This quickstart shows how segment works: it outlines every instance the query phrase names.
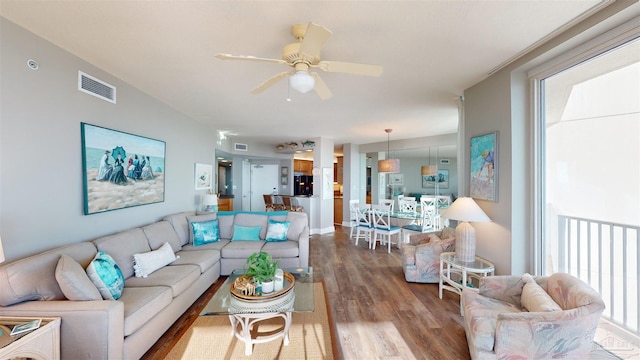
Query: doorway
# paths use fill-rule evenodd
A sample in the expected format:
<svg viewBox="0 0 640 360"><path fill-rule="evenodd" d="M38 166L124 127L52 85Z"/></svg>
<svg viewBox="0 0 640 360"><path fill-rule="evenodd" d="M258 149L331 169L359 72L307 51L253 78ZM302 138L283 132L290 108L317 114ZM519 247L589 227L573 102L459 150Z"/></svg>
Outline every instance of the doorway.
<svg viewBox="0 0 640 360"><path fill-rule="evenodd" d="M263 194L272 194L278 187L279 172L278 171L278 165L251 164L251 211L265 211L265 206Z"/></svg>

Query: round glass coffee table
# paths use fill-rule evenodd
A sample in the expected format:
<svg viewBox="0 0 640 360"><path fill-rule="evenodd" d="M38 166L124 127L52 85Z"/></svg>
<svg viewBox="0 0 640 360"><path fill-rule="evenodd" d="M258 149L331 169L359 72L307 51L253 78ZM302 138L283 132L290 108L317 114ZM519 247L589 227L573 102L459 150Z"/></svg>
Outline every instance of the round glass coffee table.
<svg viewBox="0 0 640 360"><path fill-rule="evenodd" d="M295 277L295 284L292 290L283 295L273 299L262 301L244 301L231 294L231 286L238 277L245 273L243 269L234 270L225 281L202 311L200 316L228 315L232 328L230 333L245 343L245 355L252 355L253 344L268 342L282 337L285 346L289 344L289 328L291 324L292 312L314 312L313 268L288 268L282 269ZM284 320L284 326L280 331L252 339L251 329L258 322L279 317Z"/></svg>

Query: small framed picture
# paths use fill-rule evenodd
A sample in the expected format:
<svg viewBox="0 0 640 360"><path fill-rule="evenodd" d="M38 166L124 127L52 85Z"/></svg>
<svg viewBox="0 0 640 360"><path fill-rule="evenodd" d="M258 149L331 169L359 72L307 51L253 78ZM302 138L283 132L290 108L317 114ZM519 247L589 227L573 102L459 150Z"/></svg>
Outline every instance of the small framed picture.
<svg viewBox="0 0 640 360"><path fill-rule="evenodd" d="M204 164L196 163L195 166L194 176L195 180L195 190L211 189L213 169L212 165L208 164Z"/></svg>
<svg viewBox="0 0 640 360"><path fill-rule="evenodd" d="M34 330L39 328L41 323L41 319L36 319L34 320L20 324L14 326L10 334L12 336L20 334L26 332Z"/></svg>

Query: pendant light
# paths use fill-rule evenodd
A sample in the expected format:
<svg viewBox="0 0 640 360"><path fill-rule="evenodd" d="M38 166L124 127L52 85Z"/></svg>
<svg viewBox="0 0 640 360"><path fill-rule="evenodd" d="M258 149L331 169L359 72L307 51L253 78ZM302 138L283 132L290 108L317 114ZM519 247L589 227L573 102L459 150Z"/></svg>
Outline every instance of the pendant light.
<svg viewBox="0 0 640 360"><path fill-rule="evenodd" d="M389 159L381 160L378 161L378 173L398 173L400 165L399 163L399 159L390 159L390 144L389 134L392 132L392 129L384 129L388 136L388 147L387 156Z"/></svg>
<svg viewBox="0 0 640 360"><path fill-rule="evenodd" d="M428 161L429 165L423 166L421 168L421 174L424 176L437 176L437 165L431 165L430 148L429 146L429 157Z"/></svg>

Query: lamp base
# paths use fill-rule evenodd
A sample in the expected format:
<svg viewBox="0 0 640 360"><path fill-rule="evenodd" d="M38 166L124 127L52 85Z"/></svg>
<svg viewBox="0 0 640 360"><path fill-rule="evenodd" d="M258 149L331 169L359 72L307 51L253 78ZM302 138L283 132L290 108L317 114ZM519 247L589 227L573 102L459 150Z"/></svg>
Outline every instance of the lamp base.
<svg viewBox="0 0 640 360"><path fill-rule="evenodd" d="M475 230L467 221L461 223L455 228L456 240L455 250L457 259L463 262L475 262L476 239Z"/></svg>

